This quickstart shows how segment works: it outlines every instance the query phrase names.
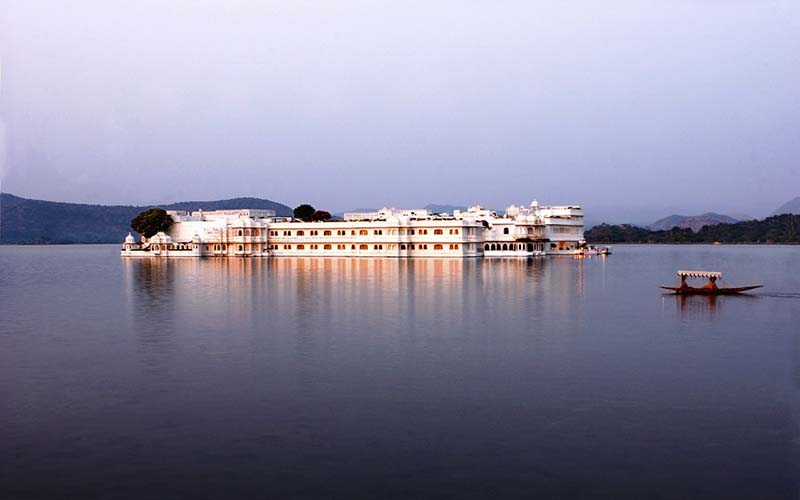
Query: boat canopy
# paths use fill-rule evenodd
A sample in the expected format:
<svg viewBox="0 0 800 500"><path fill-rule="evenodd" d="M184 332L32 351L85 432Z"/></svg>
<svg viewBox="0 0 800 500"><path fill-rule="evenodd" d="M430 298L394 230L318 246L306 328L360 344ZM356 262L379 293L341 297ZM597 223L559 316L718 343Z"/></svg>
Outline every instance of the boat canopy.
<svg viewBox="0 0 800 500"><path fill-rule="evenodd" d="M722 278L722 272L706 271L696 271L678 270L676 274L680 277L685 277L708 278Z"/></svg>

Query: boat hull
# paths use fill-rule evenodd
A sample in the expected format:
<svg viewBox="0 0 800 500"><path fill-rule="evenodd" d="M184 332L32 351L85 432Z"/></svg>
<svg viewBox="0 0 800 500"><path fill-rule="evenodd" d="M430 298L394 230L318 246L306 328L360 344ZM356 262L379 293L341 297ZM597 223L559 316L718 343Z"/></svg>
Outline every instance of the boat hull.
<svg viewBox="0 0 800 500"><path fill-rule="evenodd" d="M663 286L663 284L660 288L670 291L678 295L732 295L763 287L762 285L755 285L739 287L718 288L694 287L677 287Z"/></svg>

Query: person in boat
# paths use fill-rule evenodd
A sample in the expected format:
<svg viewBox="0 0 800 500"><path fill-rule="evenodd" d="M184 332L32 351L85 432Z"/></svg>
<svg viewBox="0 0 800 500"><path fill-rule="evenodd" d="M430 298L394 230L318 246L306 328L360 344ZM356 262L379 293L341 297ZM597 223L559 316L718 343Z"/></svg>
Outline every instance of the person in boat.
<svg viewBox="0 0 800 500"><path fill-rule="evenodd" d="M702 287L702 288L710 290L717 290L718 288L716 284L717 277L712 275L709 279L708 283Z"/></svg>
<svg viewBox="0 0 800 500"><path fill-rule="evenodd" d="M701 289L713 290L717 290L718 288L716 284L717 276L710 276L708 279L708 283L702 286ZM686 281L686 275L681 275L681 279L680 288L683 289L687 289L691 288Z"/></svg>

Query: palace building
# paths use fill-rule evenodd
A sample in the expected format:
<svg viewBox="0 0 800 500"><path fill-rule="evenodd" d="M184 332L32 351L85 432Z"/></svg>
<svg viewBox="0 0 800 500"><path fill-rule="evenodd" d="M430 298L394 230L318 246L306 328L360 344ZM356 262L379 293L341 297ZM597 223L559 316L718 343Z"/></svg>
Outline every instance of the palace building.
<svg viewBox="0 0 800 500"><path fill-rule="evenodd" d="M121 255L128 257L212 257L325 256L359 257L529 257L553 254L573 254L585 246L582 208L575 206L539 206L535 200L528 206L508 206L503 216L478 206L448 214L431 213L427 210L402 210L387 208L374 212L345 213L343 219L320 222L306 222L287 217L277 217L274 211L253 209L184 212L169 211L174 221L170 231L137 241L131 233L125 238Z"/></svg>

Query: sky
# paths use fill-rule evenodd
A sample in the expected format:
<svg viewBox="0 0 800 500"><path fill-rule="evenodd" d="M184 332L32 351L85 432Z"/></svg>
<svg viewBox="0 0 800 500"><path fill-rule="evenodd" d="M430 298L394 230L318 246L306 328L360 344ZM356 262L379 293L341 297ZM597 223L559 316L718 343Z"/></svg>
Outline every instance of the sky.
<svg viewBox="0 0 800 500"><path fill-rule="evenodd" d="M479 204L499 209L510 203L579 204L599 212L696 213L707 210L763 216L800 193L800 2L760 0L556 1L289 1L85 1L3 0L0 4L0 189L20 196L51 200L111 204L144 204L257 196L293 205L307 202L332 212L360 207L417 207L430 203Z"/></svg>

